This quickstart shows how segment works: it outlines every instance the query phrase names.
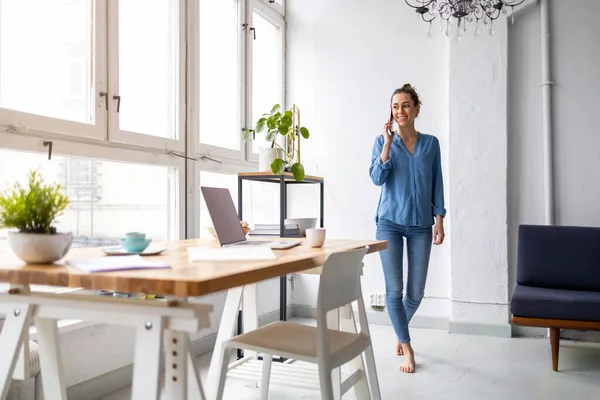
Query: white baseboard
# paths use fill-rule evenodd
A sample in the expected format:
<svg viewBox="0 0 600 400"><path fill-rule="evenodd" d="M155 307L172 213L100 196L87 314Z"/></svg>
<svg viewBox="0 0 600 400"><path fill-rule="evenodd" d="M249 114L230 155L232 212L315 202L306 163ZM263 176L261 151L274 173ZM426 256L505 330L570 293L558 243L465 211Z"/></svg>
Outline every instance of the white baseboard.
<svg viewBox="0 0 600 400"><path fill-rule="evenodd" d="M512 327L509 323L503 324L481 323L462 322L456 321L450 321L449 326L449 333L454 334L465 334L486 336L510 338L512 337Z"/></svg>

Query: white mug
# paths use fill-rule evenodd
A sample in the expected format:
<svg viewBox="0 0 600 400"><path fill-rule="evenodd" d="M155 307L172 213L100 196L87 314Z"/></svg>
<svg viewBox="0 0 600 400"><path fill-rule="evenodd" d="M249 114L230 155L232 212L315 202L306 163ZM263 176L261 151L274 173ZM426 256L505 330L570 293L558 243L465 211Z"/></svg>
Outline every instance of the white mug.
<svg viewBox="0 0 600 400"><path fill-rule="evenodd" d="M326 234L326 228L312 228L310 229L306 229L306 236L308 244L312 247L320 247L324 245Z"/></svg>

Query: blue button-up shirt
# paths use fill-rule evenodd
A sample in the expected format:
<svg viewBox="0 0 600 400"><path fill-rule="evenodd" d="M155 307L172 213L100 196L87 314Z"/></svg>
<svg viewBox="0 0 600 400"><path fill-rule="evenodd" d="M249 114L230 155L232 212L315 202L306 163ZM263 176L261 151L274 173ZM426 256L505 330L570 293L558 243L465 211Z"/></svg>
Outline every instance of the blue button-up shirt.
<svg viewBox="0 0 600 400"><path fill-rule="evenodd" d="M375 141L372 153L372 160L370 168L370 176L375 185L382 187L375 219L383 218L400 225L426 227L433 225L435 215L445 216L442 170L439 141L435 136L419 133L415 145L412 156L402 142L400 136L395 133L390 149L388 161L382 162L380 157L384 142L383 136L379 135Z"/></svg>

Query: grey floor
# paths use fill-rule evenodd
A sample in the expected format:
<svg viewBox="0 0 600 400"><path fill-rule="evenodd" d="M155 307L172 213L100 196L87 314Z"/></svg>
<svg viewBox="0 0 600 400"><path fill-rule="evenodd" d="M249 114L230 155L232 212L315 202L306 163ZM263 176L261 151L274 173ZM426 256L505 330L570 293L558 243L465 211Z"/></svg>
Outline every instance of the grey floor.
<svg viewBox="0 0 600 400"><path fill-rule="evenodd" d="M559 399L576 400L600 399L600 344L561 341L559 372L553 372L551 368L549 339L516 338L511 339L464 335L452 335L442 330L412 329L411 333L417 359L417 369L415 374L403 374L398 369L402 358L393 354L394 336L391 326L371 326L371 331L382 398L386 400L405 399L452 399L543 400ZM244 400L259 399L259 389L244 381L227 379L224 399L229 400ZM277 400L315 400L321 398L317 391L301 390L271 385L269 398ZM206 354L198 358L202 380L205 381L211 354ZM126 388L100 400L124 400L130 398L130 389ZM356 399L351 390L343 399Z"/></svg>

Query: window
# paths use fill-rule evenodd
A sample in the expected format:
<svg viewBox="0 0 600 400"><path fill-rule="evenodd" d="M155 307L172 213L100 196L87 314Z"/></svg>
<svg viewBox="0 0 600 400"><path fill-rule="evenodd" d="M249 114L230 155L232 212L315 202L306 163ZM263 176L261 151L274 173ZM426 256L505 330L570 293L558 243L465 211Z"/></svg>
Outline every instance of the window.
<svg viewBox="0 0 600 400"><path fill-rule="evenodd" d="M97 181L98 173L98 168L100 164L97 160L86 158L70 157L66 159L65 172L65 181L64 186L71 201L80 202L95 202L101 199L100 186Z"/></svg>
<svg viewBox="0 0 600 400"><path fill-rule="evenodd" d="M0 144L1 166L12 165L0 171L0 185L12 180L12 171L22 179L31 167L37 165L63 184L72 204L61 222L92 242L111 241L136 222L157 239L185 233L197 234L201 214L198 182L211 176L233 186L232 195L237 196L236 172L256 170L258 147L268 145L261 137L244 144L242 128L253 128L257 119L275 103L284 104L284 0L51 0L0 0ZM245 188L244 218L261 222L277 222L278 192L275 186L252 183L252 188ZM48 161L43 141L54 141L52 161ZM163 234L143 225L154 221ZM188 161L174 155L191 157L198 161Z"/></svg>
<svg viewBox="0 0 600 400"><path fill-rule="evenodd" d="M98 71L95 54L94 39L96 31L96 21L92 0L32 0L26 1L0 0L0 124L18 129L29 129L100 138L105 130L105 115L102 108L96 109L96 87L104 87L105 83L102 71Z"/></svg>
<svg viewBox="0 0 600 400"><path fill-rule="evenodd" d="M241 7L238 0L200 0L198 9L199 27L198 65L199 73L198 92L199 138L200 143L210 146L233 150L239 153L225 152L221 151L222 155L240 159L239 154L242 143L241 126L242 86L241 77L242 68L241 61L241 45L240 41L241 33Z"/></svg>
<svg viewBox="0 0 600 400"><path fill-rule="evenodd" d="M28 170L38 169L43 175L47 182L58 182L65 188L69 196L70 204L57 222L57 230L62 231L72 231L74 236L73 247L113 245L128 231L144 231L154 242L179 239L179 211L178 170L173 167L116 162L87 158L54 155L49 162L45 154L0 149L0 181L3 189L14 182L26 183ZM9 249L6 240L7 229L0 231L0 252Z"/></svg>
<svg viewBox="0 0 600 400"><path fill-rule="evenodd" d="M181 151L184 147L183 141L179 141L183 125L185 110L181 85L184 80L184 51L180 50L185 43L181 21L183 13L183 0L163 0L159 1L135 0L119 1L110 1L109 20L118 22L109 24L109 62L109 94L111 126L109 136L112 140L135 144L144 143L151 146L164 148L166 144Z"/></svg>
<svg viewBox="0 0 600 400"><path fill-rule="evenodd" d="M250 82L251 102L251 117L248 125L254 127L259 118L265 113L270 111L274 104L280 104L283 108L284 104L283 75L284 67L282 55L284 51L283 22L281 17L258 1L252 3L250 25L254 30L255 35L250 46L250 51L252 78ZM254 138L252 149L253 153L259 153L261 147L271 147L265 140L265 130Z"/></svg>

